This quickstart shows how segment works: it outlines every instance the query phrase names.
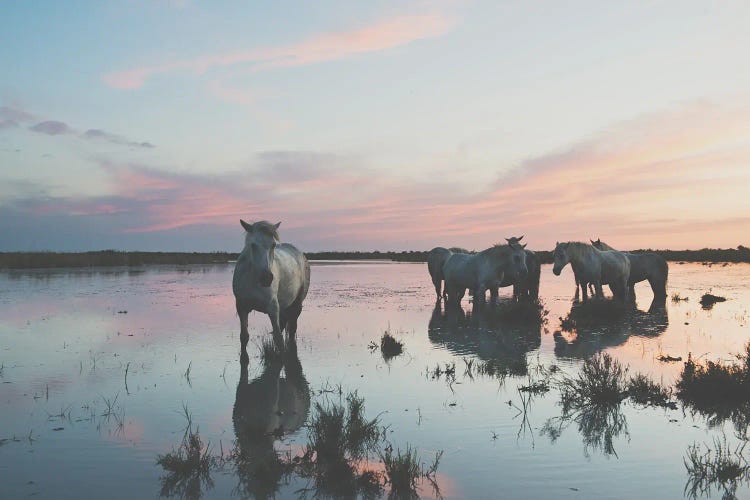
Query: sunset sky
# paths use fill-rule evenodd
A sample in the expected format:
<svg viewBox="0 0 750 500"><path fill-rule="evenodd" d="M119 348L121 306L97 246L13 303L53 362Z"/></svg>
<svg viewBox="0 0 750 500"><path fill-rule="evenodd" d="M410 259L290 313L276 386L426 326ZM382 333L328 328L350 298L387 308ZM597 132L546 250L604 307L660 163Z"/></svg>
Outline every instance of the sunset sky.
<svg viewBox="0 0 750 500"><path fill-rule="evenodd" d="M262 2L125 0L117 2L4 2L0 12L0 250L102 250L239 251L243 240L239 219L282 221L281 236L304 250L420 250L439 245L481 249L508 236L524 234L531 248L550 249L557 240L601 239L620 249L730 247L750 243L750 2L609 2L447 1L385 2Z"/></svg>

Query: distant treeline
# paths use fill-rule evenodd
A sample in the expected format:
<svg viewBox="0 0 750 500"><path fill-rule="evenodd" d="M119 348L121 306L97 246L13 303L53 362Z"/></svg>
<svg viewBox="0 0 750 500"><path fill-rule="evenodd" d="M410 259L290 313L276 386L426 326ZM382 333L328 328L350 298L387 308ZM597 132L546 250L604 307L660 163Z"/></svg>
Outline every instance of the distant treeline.
<svg viewBox="0 0 750 500"><path fill-rule="evenodd" d="M235 261L239 254L226 252L130 252L107 250L77 253L41 252L12 252L0 253L0 269L97 267L161 265L218 264ZM670 250L635 250L634 253L645 252L653 252L661 255L669 261L700 262L743 262L750 263L750 248L741 245L734 249ZM426 262L428 251L374 251L370 252L350 251L306 252L308 260L388 260L400 262ZM552 251L535 251L542 263L553 263Z"/></svg>

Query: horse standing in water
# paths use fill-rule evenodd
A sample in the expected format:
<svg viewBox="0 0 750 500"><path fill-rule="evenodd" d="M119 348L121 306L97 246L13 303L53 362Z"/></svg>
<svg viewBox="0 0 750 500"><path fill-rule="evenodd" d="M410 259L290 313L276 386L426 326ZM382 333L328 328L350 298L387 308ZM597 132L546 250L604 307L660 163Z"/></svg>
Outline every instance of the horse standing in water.
<svg viewBox="0 0 750 500"><path fill-rule="evenodd" d="M612 250L606 251L600 251L591 245L580 242L566 242L564 243L557 243L554 252L554 260L553 273L558 276L567 264L571 263L576 278L580 283L583 294L583 303L587 301L588 297L586 285L590 283L594 284L596 294L599 298L603 298L602 284L609 284L615 297L623 301L627 301L628 287L628 282L630 271L630 261L624 253Z"/></svg>
<svg viewBox="0 0 750 500"><path fill-rule="evenodd" d="M665 299L667 295L666 290L666 285L668 277L668 265L665 259L661 256L655 253L637 253L623 252L629 260L631 267L628 281L630 300L635 300L634 284L646 280L649 282L655 299ZM599 239L595 240L590 240L593 246L600 250L616 250Z"/></svg>
<svg viewBox="0 0 750 500"><path fill-rule="evenodd" d="M443 272L443 266L450 256L454 253L463 253L468 254L468 251L462 248L452 247L448 249L443 247L434 247L428 254L427 258L428 270L435 288L436 294L436 299L438 302L443 298L447 300L447 293L445 290L441 291L444 279Z"/></svg>
<svg viewBox="0 0 750 500"><path fill-rule="evenodd" d="M448 297L447 301L458 305L468 289L474 289L474 300L483 300L486 292L489 288L494 301L497 294L497 283L502 282L506 276L510 279L516 279L516 277L527 273L524 249L507 245L496 245L476 254L453 253L446 261L443 268L445 287Z"/></svg>
<svg viewBox="0 0 750 500"><path fill-rule="evenodd" d="M510 247L517 247L521 249L525 252L525 261L528 273L524 276L518 276L514 281L506 277L498 286L503 287L513 285L513 296L514 300L529 299L533 301L538 299L541 268L541 264L539 259L533 251L526 249L526 244L521 245L520 240L525 236L505 238Z"/></svg>
<svg viewBox="0 0 750 500"><path fill-rule="evenodd" d="M236 301L236 309L240 319L241 331L240 336L242 352L246 356L246 346L249 340L248 325L248 314L255 309L268 315L272 325L274 340L280 347L283 343L282 332L286 329L289 338L293 340L296 334L298 318L301 312L303 301L307 295L310 279L310 266L302 252L290 244L279 242L278 228L281 223L273 224L266 221L262 221L251 224L241 220L241 225L246 231L245 246L236 263L233 278L233 290Z"/></svg>

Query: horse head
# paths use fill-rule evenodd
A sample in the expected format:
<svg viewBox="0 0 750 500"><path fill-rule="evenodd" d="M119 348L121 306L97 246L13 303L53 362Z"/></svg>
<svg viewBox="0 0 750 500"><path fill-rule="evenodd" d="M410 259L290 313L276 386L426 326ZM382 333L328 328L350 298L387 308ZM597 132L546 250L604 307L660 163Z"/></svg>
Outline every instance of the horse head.
<svg viewBox="0 0 750 500"><path fill-rule="evenodd" d="M507 244L512 247L515 246L522 248L526 248L526 244L521 245L520 242L524 237L524 235L523 235L519 237L514 237L506 238Z"/></svg>
<svg viewBox="0 0 750 500"><path fill-rule="evenodd" d="M569 262L570 258L567 252L569 243L563 243L557 242L554 252L554 260L553 273L558 276L560 275L562 270Z"/></svg>
<svg viewBox="0 0 750 500"><path fill-rule="evenodd" d="M279 240L278 229L281 223L273 224L266 221L262 221L251 224L244 221L240 220L242 227L246 230L245 241L245 246L240 257L250 259L250 268L252 273L262 287L269 287L273 281L274 277L272 270L272 266L274 258L274 252L276 245Z"/></svg>
<svg viewBox="0 0 750 500"><path fill-rule="evenodd" d="M521 276L525 277L528 273L528 269L526 263L526 258L525 245L517 245L517 243L514 247L509 245L512 251L512 255L511 256L513 264L512 265L513 270L517 276Z"/></svg>
<svg viewBox="0 0 750 500"><path fill-rule="evenodd" d="M592 245L593 246L599 250L605 250L604 245L599 237L597 240L591 240L590 238L590 241Z"/></svg>

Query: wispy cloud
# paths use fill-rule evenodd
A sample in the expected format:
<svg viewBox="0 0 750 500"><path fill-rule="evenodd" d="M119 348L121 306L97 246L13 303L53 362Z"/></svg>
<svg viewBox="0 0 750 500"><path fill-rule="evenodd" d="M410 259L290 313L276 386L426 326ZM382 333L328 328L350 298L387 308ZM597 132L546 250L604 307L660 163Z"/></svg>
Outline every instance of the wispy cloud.
<svg viewBox="0 0 750 500"><path fill-rule="evenodd" d="M61 135L70 134L74 132L66 123L55 120L46 120L29 127L29 130L39 133L49 135Z"/></svg>
<svg viewBox="0 0 750 500"><path fill-rule="evenodd" d="M103 76L103 80L110 86L120 89L139 89L152 76L175 72L187 72L195 74L202 74L212 68L230 66L241 64L254 64L257 69L263 69L306 65L343 59L357 55L382 51L404 45L419 40L437 37L447 33L455 23L452 18L440 13L395 16L370 25L346 31L319 34L301 42L287 45L261 47L233 52L212 54L194 58L109 73Z"/></svg>
<svg viewBox="0 0 750 500"><path fill-rule="evenodd" d="M101 129L90 129L81 134L85 139L102 140L107 141L111 143L133 147L150 149L156 147L149 142L141 142L131 141L115 134L110 133Z"/></svg>
<svg viewBox="0 0 750 500"><path fill-rule="evenodd" d="M238 218L284 220L285 236L306 249L428 248L438 244L482 248L511 234L525 233L533 248L550 248L556 240L602 238L621 249L644 247L732 246L743 243L750 212L750 201L741 188L750 182L750 140L743 134L750 115L749 108L690 104L662 114L644 116L610 128L565 150L527 159L512 176L502 175L484 191L468 193L457 190L451 178L437 181L406 179L369 166L363 157L308 151L272 151L259 154L241 171L216 175L176 173L140 164L124 164L101 160L100 165L111 176L112 192L104 197L52 198L37 193L4 206L26 217L68 217L69 222L86 219L119 221L108 232L126 238L151 236L153 242L177 233L198 245L207 227L231 249Z"/></svg>
<svg viewBox="0 0 750 500"><path fill-rule="evenodd" d="M14 128L19 127L23 124L28 126L28 130L36 133L53 136L62 135L73 135L83 139L90 140L105 141L110 143L135 148L148 149L156 147L151 143L146 141L133 141L116 134L97 128L87 129L84 133L79 131L65 122L58 120L48 120L40 119L35 115L22 109L5 106L0 106L0 130L4 128Z"/></svg>

